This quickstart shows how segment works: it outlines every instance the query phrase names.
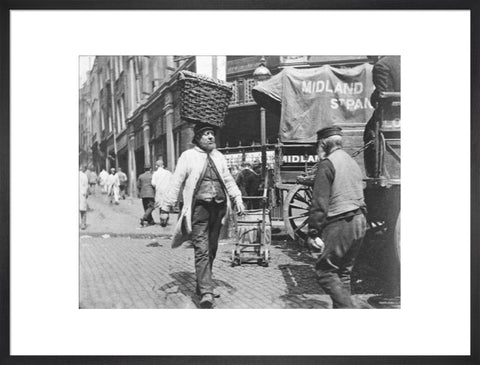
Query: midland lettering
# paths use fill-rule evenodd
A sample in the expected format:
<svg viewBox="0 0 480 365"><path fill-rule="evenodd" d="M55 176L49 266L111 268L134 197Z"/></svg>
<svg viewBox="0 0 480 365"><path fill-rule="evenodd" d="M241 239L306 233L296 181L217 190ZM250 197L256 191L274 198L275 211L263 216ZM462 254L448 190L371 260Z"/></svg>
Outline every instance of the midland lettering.
<svg viewBox="0 0 480 365"><path fill-rule="evenodd" d="M347 83L341 82L333 83L329 80L320 80L316 81L302 81L301 89L304 94L329 93L336 97L330 99L330 105L331 109L343 108L352 111L360 109L373 109L373 108L370 102L370 98L362 95L364 91L364 86L362 82L357 82ZM340 95L344 96L346 97L337 97ZM352 97L347 97L351 95Z"/></svg>

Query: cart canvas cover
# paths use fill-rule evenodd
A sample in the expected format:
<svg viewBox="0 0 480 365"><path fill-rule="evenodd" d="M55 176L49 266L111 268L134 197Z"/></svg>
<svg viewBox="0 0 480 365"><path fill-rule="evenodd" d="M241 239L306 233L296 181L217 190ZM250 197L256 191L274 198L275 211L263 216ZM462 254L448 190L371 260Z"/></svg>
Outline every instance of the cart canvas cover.
<svg viewBox="0 0 480 365"><path fill-rule="evenodd" d="M370 102L370 97L374 89L371 73L373 66L367 63L351 68L338 68L327 65L317 68L303 69L287 68L271 78L253 88L253 96L256 102L267 109L275 112L281 116L279 132L279 137L281 142L311 143L316 141L316 133L319 129L334 125L356 124L363 125L369 120L374 110Z"/></svg>

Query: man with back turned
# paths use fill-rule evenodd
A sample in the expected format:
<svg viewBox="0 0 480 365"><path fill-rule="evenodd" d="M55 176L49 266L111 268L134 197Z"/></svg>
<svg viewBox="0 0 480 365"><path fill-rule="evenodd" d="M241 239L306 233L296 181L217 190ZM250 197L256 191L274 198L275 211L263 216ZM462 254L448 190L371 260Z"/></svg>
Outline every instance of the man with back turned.
<svg viewBox="0 0 480 365"><path fill-rule="evenodd" d="M309 236L306 240L310 246L321 251L315 266L319 284L323 290L332 297L333 308L355 308L352 301L350 283L353 266L366 232L365 206L363 192L362 173L357 163L343 149L341 128L334 126L319 130L317 134L319 162L314 184L312 202L309 218Z"/></svg>

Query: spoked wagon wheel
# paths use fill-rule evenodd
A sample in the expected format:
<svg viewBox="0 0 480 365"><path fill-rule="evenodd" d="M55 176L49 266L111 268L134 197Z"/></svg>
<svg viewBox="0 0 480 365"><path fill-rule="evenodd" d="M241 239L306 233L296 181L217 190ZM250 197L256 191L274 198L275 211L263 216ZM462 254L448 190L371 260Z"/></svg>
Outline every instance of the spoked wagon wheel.
<svg viewBox="0 0 480 365"><path fill-rule="evenodd" d="M283 217L287 232L292 239L304 241L306 239L308 231L308 224L309 210L312 199L312 188L304 185L295 185L289 190L284 202Z"/></svg>

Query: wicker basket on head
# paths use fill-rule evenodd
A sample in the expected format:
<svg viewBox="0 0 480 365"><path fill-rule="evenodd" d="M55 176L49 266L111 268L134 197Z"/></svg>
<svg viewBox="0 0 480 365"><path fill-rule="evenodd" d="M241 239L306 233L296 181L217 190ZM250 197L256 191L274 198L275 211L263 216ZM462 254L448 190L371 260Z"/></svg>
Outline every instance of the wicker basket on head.
<svg viewBox="0 0 480 365"><path fill-rule="evenodd" d="M202 122L221 127L223 125L229 102L233 92L232 85L220 80L215 80L202 75L187 71L183 71L179 73L178 80L181 92L180 96L181 100L181 105L180 112L182 119L195 123Z"/></svg>

